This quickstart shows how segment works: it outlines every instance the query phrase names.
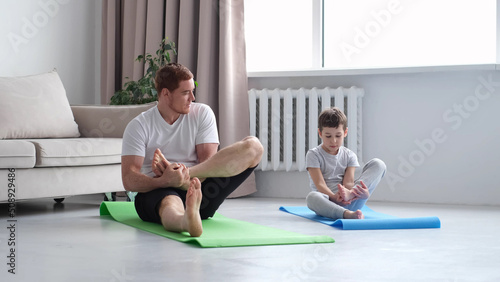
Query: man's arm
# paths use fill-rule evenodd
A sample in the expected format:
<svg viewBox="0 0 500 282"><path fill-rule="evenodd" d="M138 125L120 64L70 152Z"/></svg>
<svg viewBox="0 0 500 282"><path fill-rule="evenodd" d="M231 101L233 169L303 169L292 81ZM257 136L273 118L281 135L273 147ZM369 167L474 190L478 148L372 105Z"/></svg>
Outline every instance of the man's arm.
<svg viewBox="0 0 500 282"><path fill-rule="evenodd" d="M146 192L163 187L182 187L186 182L189 182L189 177L188 170L185 166L176 164L171 164L168 166L160 177L153 178L146 175L141 172L141 168L145 157L130 155L128 156L122 156L122 180L124 187L127 191L140 192Z"/></svg>

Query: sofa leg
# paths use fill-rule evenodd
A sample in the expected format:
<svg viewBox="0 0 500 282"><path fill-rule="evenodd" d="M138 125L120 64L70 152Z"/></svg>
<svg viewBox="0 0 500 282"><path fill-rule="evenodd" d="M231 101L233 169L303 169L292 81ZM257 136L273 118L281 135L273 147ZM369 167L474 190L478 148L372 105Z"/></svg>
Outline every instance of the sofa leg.
<svg viewBox="0 0 500 282"><path fill-rule="evenodd" d="M109 193L105 193L104 201L116 201L116 193L114 192L107 192Z"/></svg>
<svg viewBox="0 0 500 282"><path fill-rule="evenodd" d="M125 199L129 202L133 202L135 201L135 197L137 194L137 192L133 192L127 191L126 193L127 195L127 199Z"/></svg>
<svg viewBox="0 0 500 282"><path fill-rule="evenodd" d="M62 203L63 202L65 198L54 198L54 201L57 203Z"/></svg>

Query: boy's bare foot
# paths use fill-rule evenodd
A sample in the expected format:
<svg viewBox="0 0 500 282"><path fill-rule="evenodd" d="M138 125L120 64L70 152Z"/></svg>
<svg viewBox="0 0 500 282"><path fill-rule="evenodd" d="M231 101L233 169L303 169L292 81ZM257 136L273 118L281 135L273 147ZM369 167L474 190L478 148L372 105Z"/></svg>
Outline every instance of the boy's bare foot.
<svg viewBox="0 0 500 282"><path fill-rule="evenodd" d="M201 218L199 212L200 207L202 198L201 184L198 178L193 178L190 183L190 186L187 193L186 198L186 207L185 212L182 223L183 227L182 229L187 231L192 237L197 237L201 236L203 230Z"/></svg>
<svg viewBox="0 0 500 282"><path fill-rule="evenodd" d="M364 216L361 210L354 211L346 210L343 215L344 219L364 219Z"/></svg>
<svg viewBox="0 0 500 282"><path fill-rule="evenodd" d="M338 192L339 194L345 202L349 202L356 197L352 192L352 191L344 187L343 185L339 184L338 185Z"/></svg>
<svg viewBox="0 0 500 282"><path fill-rule="evenodd" d="M171 165L170 164L166 158L164 156L159 148L155 150L155 151L152 163L152 170L158 178L159 177L163 174L163 173L167 166Z"/></svg>

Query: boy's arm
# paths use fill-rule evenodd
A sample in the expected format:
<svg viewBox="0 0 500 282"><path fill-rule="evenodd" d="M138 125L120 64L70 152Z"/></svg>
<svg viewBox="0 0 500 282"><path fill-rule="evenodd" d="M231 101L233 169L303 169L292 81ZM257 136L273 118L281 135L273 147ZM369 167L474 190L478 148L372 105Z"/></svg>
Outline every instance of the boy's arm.
<svg viewBox="0 0 500 282"><path fill-rule="evenodd" d="M336 194L331 191L327 186L322 174L320 168L315 168L309 167L307 169L318 191L327 195L328 195L330 201L343 206L344 206L350 203L344 201L343 200L338 193Z"/></svg>
<svg viewBox="0 0 500 282"><path fill-rule="evenodd" d="M330 200L332 200L335 195L327 186L322 174L320 168L307 168L308 171L318 191L329 196Z"/></svg>
<svg viewBox="0 0 500 282"><path fill-rule="evenodd" d="M354 187L354 181L355 171L356 167L347 167L343 178L343 183L342 183L344 187L350 190Z"/></svg>

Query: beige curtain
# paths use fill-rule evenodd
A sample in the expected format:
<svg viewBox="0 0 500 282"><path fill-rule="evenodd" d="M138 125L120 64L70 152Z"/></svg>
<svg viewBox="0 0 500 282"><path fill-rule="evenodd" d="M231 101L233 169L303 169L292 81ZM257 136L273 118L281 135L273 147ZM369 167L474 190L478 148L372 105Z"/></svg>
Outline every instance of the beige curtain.
<svg viewBox="0 0 500 282"><path fill-rule="evenodd" d="M196 95L197 102L208 104L214 111L217 117L221 148L225 147L242 139L249 134L248 90L246 69L244 31L244 7L243 0L152 0L146 1L136 0L103 0L102 70L101 85L102 104L107 104L114 92L122 87L125 77L137 79L143 75L144 66L133 62L136 56L145 52L153 53L161 39L167 37L177 44L178 55L176 61L188 67L193 73L198 84ZM256 192L254 174L230 196L234 197L247 195Z"/></svg>
<svg viewBox="0 0 500 282"><path fill-rule="evenodd" d="M135 61L136 56L147 52L154 53L157 49L163 35L163 13L164 5L163 0L151 0L147 1L137 0L103 0L103 17L101 41L101 104L108 104L115 91L122 88L123 84L129 80L137 80L144 75L144 63Z"/></svg>

